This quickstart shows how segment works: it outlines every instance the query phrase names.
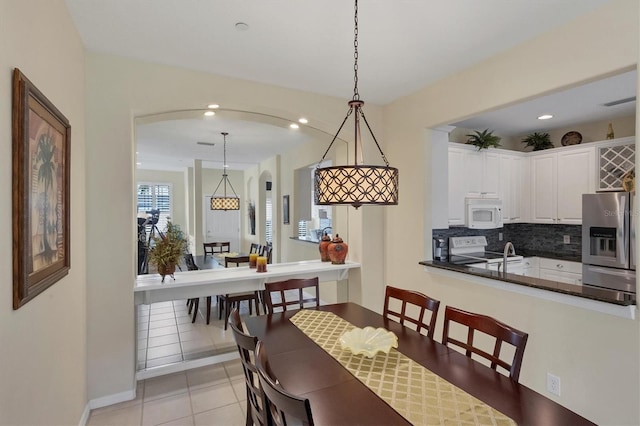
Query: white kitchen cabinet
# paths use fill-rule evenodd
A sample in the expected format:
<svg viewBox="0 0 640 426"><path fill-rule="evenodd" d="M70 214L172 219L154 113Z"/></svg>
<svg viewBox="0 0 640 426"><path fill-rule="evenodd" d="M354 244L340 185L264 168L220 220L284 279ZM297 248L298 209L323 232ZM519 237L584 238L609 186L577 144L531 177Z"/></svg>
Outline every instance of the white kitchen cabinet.
<svg viewBox="0 0 640 426"><path fill-rule="evenodd" d="M531 221L538 223L555 223L557 214L557 158L556 154L551 153L543 155L537 155L530 158L531 163Z"/></svg>
<svg viewBox="0 0 640 426"><path fill-rule="evenodd" d="M522 262L522 271L521 275L531 277L539 278L539 259L536 257L525 257Z"/></svg>
<svg viewBox="0 0 640 426"><path fill-rule="evenodd" d="M539 258L539 272L540 270L539 278L544 279L578 285L582 285L582 263L576 262L544 258Z"/></svg>
<svg viewBox="0 0 640 426"><path fill-rule="evenodd" d="M596 186L595 159L595 147L587 147L578 149L572 148L563 150L558 152L532 155L530 159L531 163L531 222L538 223L547 223L582 224L582 194L595 192Z"/></svg>
<svg viewBox="0 0 640 426"><path fill-rule="evenodd" d="M582 194L589 193L594 193L596 190L596 173L595 148L588 147L583 149L575 149L558 153L557 164L557 219L558 223L571 224L582 224Z"/></svg>
<svg viewBox="0 0 640 426"><path fill-rule="evenodd" d="M528 163L525 153L512 153L506 150L492 149L479 151L475 148L458 144L450 143L448 153L448 193L449 225L464 225L465 221L464 201L465 195L470 192L487 193L496 193L502 201L503 207L503 221L507 223L521 221L525 218L525 202L528 195Z"/></svg>
<svg viewBox="0 0 640 426"><path fill-rule="evenodd" d="M499 160L499 167L496 167L500 174L498 194L503 202L503 219L504 223L523 222L527 216L525 213L529 191L527 183L529 174L528 159L520 155L508 154L501 154Z"/></svg>
<svg viewBox="0 0 640 426"><path fill-rule="evenodd" d="M450 146L448 150L448 185L449 183L448 195L449 225L465 225L465 216L464 203L466 194L470 192L483 192L482 187L483 169L483 153L476 150L463 147L456 147Z"/></svg>

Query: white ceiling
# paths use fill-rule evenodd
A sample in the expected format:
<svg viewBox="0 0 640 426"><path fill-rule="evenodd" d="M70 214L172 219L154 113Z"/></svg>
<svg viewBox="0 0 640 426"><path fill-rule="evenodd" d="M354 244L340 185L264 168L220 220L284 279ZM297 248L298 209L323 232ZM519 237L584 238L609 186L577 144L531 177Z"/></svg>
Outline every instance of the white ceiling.
<svg viewBox="0 0 640 426"><path fill-rule="evenodd" d="M241 0L64 0L87 49L291 88L349 99L353 91L353 2L342 0ZM367 0L359 3L359 91L365 102L383 105L563 24L611 0L457 0L435 1L411 0ZM229 131L228 163L255 163L260 153L267 155L304 141L286 128L239 120L225 122L224 113L219 113L214 120L176 120L166 123L146 124L138 128L140 157L168 157L191 161L188 157L214 161L219 157L194 143L199 140L221 142L219 132ZM233 153L232 140L246 142L241 153ZM246 31L235 30L238 21L249 25ZM172 146L172 141L187 141L178 149ZM570 104L573 111L585 103ZM243 131L260 137L243 136Z"/></svg>

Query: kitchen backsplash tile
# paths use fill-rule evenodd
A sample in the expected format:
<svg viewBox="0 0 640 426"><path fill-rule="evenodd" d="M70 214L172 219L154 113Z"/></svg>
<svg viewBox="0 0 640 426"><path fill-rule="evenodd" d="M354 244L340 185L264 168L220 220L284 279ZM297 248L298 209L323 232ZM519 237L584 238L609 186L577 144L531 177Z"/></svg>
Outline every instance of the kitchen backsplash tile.
<svg viewBox="0 0 640 426"><path fill-rule="evenodd" d="M442 255L446 258L448 254L448 237L471 236L486 236L488 244L486 250L497 252L502 252L505 243L509 240L513 243L518 254L532 254L543 253L554 254L559 258L573 259L580 261L582 244L581 225L542 224L519 223L515 224L505 224L503 228L482 230L471 229L464 227L452 227L448 229L434 229L431 234L435 238L443 238L445 242ZM569 235L570 243L564 244L564 235ZM499 240L499 233L503 233L503 240Z"/></svg>

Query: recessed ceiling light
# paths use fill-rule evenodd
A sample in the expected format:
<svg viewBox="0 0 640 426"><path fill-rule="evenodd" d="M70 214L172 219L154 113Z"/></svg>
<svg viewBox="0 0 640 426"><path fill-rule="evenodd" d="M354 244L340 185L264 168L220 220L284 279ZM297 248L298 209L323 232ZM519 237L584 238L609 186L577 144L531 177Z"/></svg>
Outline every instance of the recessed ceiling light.
<svg viewBox="0 0 640 426"><path fill-rule="evenodd" d="M299 125L295 123L291 123L290 126L290 128L294 129L298 129L299 127Z"/></svg>
<svg viewBox="0 0 640 426"><path fill-rule="evenodd" d="M540 120L545 120L553 118L553 115L549 114L545 114L540 116L537 118Z"/></svg>
<svg viewBox="0 0 640 426"><path fill-rule="evenodd" d="M235 26L236 30L241 31L247 31L249 28L248 24L247 24L243 22L239 22L235 24Z"/></svg>
<svg viewBox="0 0 640 426"><path fill-rule="evenodd" d="M210 109L215 109L219 108L219 105L217 104L209 104L208 107Z"/></svg>
<svg viewBox="0 0 640 426"><path fill-rule="evenodd" d="M143 164L140 162L135 163L139 166Z"/></svg>
<svg viewBox="0 0 640 426"><path fill-rule="evenodd" d="M214 116L215 114L215 112L211 111L207 111L203 114L206 116Z"/></svg>
<svg viewBox="0 0 640 426"><path fill-rule="evenodd" d="M302 124L307 124L308 122L309 121L305 118L301 118L297 121Z"/></svg>

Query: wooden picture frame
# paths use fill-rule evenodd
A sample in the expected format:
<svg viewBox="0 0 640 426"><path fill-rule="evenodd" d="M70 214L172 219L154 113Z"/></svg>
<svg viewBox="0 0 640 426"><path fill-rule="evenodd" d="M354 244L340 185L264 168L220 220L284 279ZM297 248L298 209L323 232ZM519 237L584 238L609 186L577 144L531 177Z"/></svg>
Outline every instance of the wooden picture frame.
<svg viewBox="0 0 640 426"><path fill-rule="evenodd" d="M13 310L19 308L68 274L70 267L70 148L71 127L68 120L35 86L19 69L15 67L13 75L12 142L12 191L13 213L12 225L13 237Z"/></svg>
<svg viewBox="0 0 640 426"><path fill-rule="evenodd" d="M288 224L290 223L289 208L289 195L284 195L283 198L283 224Z"/></svg>

